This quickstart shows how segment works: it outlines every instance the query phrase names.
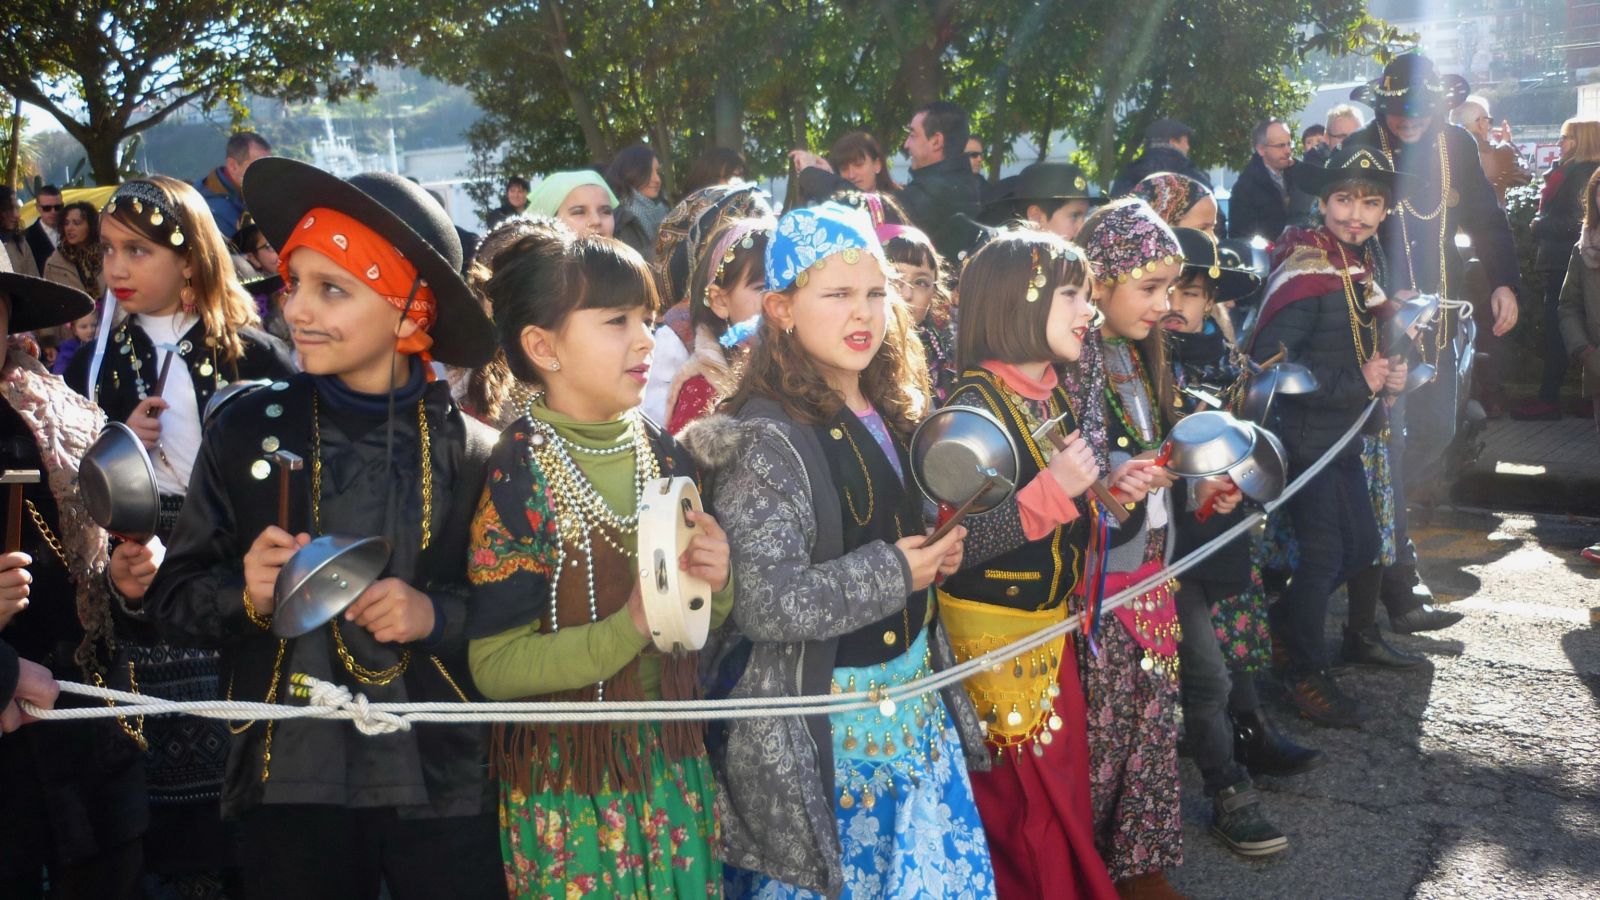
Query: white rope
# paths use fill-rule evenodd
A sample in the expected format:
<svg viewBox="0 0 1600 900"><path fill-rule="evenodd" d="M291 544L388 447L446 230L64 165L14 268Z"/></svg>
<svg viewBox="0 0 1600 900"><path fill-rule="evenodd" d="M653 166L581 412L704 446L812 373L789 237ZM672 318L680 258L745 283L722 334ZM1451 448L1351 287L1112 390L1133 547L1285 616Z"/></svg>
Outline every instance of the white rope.
<svg viewBox="0 0 1600 900"><path fill-rule="evenodd" d="M290 678L290 696L307 702L304 706L237 701L178 701L72 682L60 682L61 692L105 701L112 705L43 710L24 700L20 705L29 716L45 721L186 714L204 718L246 721L300 719L347 720L367 736L410 730L412 724L525 723L558 723L571 724L634 721L693 721L745 719L778 715L793 716L825 715L877 707L888 716L896 705L959 682L985 668L994 667L1082 628L1081 613L937 673L878 692L844 692L839 694L665 701L376 703L340 685L298 673ZM1357 436L1380 400L1375 397L1344 435L1275 499L1188 555L1102 602L1103 611L1113 610L1184 573L1256 526L1325 469Z"/></svg>

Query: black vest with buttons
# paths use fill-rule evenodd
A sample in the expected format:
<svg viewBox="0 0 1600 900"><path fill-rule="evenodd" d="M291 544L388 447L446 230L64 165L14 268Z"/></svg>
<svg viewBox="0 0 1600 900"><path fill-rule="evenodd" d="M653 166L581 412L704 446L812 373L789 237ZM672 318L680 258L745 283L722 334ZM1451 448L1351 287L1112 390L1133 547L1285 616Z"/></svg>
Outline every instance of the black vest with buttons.
<svg viewBox="0 0 1600 900"><path fill-rule="evenodd" d="M919 495L906 487L866 426L849 410L843 409L815 430L840 499L843 547L852 549L880 540L891 544L908 535L921 534L926 529ZM900 656L920 634L927 614L928 591L915 591L908 597L905 609L839 638L836 667L855 667L878 664ZM909 460L904 442L891 431L901 471L909 472Z"/></svg>
<svg viewBox="0 0 1600 900"><path fill-rule="evenodd" d="M1056 527L1046 538L1027 542L1010 551L948 578L941 589L956 598L1031 611L1057 607L1075 590L1082 570L1082 548L1087 541L1083 516L1068 524ZM1054 450L1047 442L1041 446L1030 435L1041 422L1032 420L1021 399L997 377L984 369L970 369L963 373L949 404L973 406L990 412L1003 423L1019 453L1019 469L1016 483L1019 489L1027 485L1043 470ZM1059 386L1053 389L1047 403L1050 418L1066 411L1067 417L1058 427L1063 437L1078 428L1065 391ZM969 519L969 528L983 528L981 515ZM992 514L1001 516L1003 507Z"/></svg>

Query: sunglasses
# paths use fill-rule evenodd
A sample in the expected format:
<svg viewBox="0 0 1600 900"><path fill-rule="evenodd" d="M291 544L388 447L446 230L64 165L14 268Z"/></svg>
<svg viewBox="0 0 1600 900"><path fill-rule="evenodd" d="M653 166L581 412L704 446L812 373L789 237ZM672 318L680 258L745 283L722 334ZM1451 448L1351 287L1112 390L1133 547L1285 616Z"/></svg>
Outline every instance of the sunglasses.
<svg viewBox="0 0 1600 900"><path fill-rule="evenodd" d="M50 205L42 203L37 203L37 209L41 212L49 212L61 210L64 206L61 204Z"/></svg>

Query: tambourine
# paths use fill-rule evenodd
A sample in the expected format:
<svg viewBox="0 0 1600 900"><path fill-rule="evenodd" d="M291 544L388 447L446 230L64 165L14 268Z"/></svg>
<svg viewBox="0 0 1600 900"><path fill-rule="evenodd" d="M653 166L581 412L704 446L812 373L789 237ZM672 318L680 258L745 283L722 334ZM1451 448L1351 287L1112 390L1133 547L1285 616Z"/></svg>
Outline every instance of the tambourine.
<svg viewBox="0 0 1600 900"><path fill-rule="evenodd" d="M681 570L678 561L699 529L688 517L688 513L703 511L700 493L691 478L681 477L654 479L645 483L638 511L637 555L644 608L653 643L663 652L696 651L704 646L709 632L712 590L705 580Z"/></svg>

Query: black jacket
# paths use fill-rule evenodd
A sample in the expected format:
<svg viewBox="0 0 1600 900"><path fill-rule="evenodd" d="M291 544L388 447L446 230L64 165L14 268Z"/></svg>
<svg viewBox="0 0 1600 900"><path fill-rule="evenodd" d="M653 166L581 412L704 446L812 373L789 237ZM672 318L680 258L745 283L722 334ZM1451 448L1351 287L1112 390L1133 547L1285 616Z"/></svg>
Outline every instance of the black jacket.
<svg viewBox="0 0 1600 900"><path fill-rule="evenodd" d="M910 171L910 180L893 195L915 226L927 234L941 255L953 264L975 245L980 233L977 223L982 201L980 186L985 181L974 173L962 155ZM835 174L820 168L807 168L798 175L800 195L809 203L821 202L841 190L855 190L854 186Z"/></svg>
<svg viewBox="0 0 1600 900"><path fill-rule="evenodd" d="M34 256L36 271L42 273L46 262L55 251L56 247L45 232L41 222L37 220L23 232L28 245Z"/></svg>
<svg viewBox="0 0 1600 900"><path fill-rule="evenodd" d="M1111 189L1111 196L1116 197L1127 193L1143 178L1159 172L1171 172L1193 178L1210 188L1214 187L1208 175L1194 164L1186 154L1171 146L1146 147L1139 157L1130 162L1114 179Z"/></svg>
<svg viewBox="0 0 1600 900"><path fill-rule="evenodd" d="M282 680L297 672L342 684L376 702L458 701L456 687L474 697L466 660L466 555L471 512L483 488L485 462L495 437L489 428L462 414L442 381L428 383L420 393L429 425L432 479L431 545L420 550L423 497L417 400L396 402L392 457L386 452L386 414L342 405L332 388L323 390L315 377L302 374L240 399L208 429L167 557L146 596L146 611L169 644L220 650L223 681L237 698L261 701L278 673L280 702L289 702ZM431 726L377 738L364 737L345 722L283 721L274 726L269 777L262 781L265 722L232 737L222 811L229 818L260 804L326 804L354 808L395 808L405 818L474 815L487 809L486 730L479 726ZM408 648L412 658L403 675L384 685L358 682L336 655L332 624L287 642L278 664L279 640L247 618L243 603L243 557L256 537L278 519L278 477L259 466L268 446L296 453L306 461L304 470L291 475L291 531L312 532L312 502L319 503L323 534L386 535L394 546L384 577L398 577L430 596L440 621L432 638L405 647L377 643L366 629L346 623L339 631L353 658L372 670L390 668ZM314 433L320 434L323 468L320 498L309 496L316 457ZM389 515L391 493L399 502Z"/></svg>
<svg viewBox="0 0 1600 900"><path fill-rule="evenodd" d="M1389 293L1411 288L1421 293L1460 297L1465 290L1464 261L1454 242L1457 232L1467 232L1491 290L1505 285L1520 293L1521 283L1516 249L1506 215L1482 170L1476 138L1457 125L1432 128L1416 145L1405 145L1384 129L1381 117L1346 140L1383 151L1386 145L1400 175L1398 191L1407 208L1386 218L1378 231L1389 262ZM1442 186L1439 165L1440 141L1444 148L1451 175L1448 191ZM1445 284L1439 284L1442 252ZM1442 209L1442 220L1432 214Z"/></svg>
<svg viewBox="0 0 1600 900"><path fill-rule="evenodd" d="M1537 216L1531 221L1530 230L1537 241L1536 264L1541 271L1565 271L1574 245L1580 237L1583 215L1582 209L1584 190L1590 178L1600 166L1600 161L1574 161L1560 166L1555 171L1561 173L1562 179L1556 190L1542 205Z"/></svg>
<svg viewBox="0 0 1600 900"><path fill-rule="evenodd" d="M81 862L143 834L148 820L144 768L138 746L110 719L35 724L0 738L0 881L30 870L35 873L42 862ZM85 635L77 615L74 578L25 514L22 549L32 556L31 604L5 628L0 661L0 696L9 701L18 673L17 656L47 667L58 680L88 681L73 655ZM31 432L10 405L0 400L0 468L48 471ZM54 532L60 533L60 514L49 485L42 482L24 487L24 494ZM116 680L113 660L103 657L99 662L112 674L112 686L127 689L126 679ZM63 694L59 706L94 705Z"/></svg>
<svg viewBox="0 0 1600 900"><path fill-rule="evenodd" d="M1215 325L1208 322L1208 327L1198 334L1168 333L1170 360L1183 385L1223 387L1231 383L1239 375L1229 359L1230 348ZM1202 524L1194 514L1199 507L1189 502L1191 482L1181 482L1173 488L1174 538L1174 560L1186 556L1232 527L1246 515L1243 505L1227 515L1215 514ZM1207 582L1223 595L1239 594L1249 586L1251 572L1250 537L1243 535L1225 545L1208 558L1187 571L1182 579ZM1187 412L1197 411L1199 402L1185 394L1178 397Z"/></svg>
<svg viewBox="0 0 1600 900"><path fill-rule="evenodd" d="M1290 361L1309 367L1320 385L1314 393L1300 395L1280 395L1273 402L1271 428L1282 440L1289 457L1291 473L1299 472L1326 452L1353 424L1373 395L1362 374L1354 342L1349 304L1342 289L1317 297L1298 300L1277 312L1255 335L1252 355L1259 361L1274 355L1282 343ZM1360 315L1364 343L1372 341L1368 327L1375 318L1363 308ZM1358 455L1361 444L1351 441L1340 456ZM1359 282L1356 286L1358 301L1365 297L1365 289ZM1369 419L1369 427L1374 427L1378 419Z"/></svg>
<svg viewBox="0 0 1600 900"><path fill-rule="evenodd" d="M1256 153L1233 185L1229 207L1229 237L1246 238L1257 235L1276 242L1286 226L1303 224L1309 216L1310 198L1294 186L1293 165L1284 173L1286 190L1278 188L1260 155Z"/></svg>
<svg viewBox="0 0 1600 900"><path fill-rule="evenodd" d="M138 383L142 378L147 394L154 394L159 370L155 345L140 327L130 327L131 316L116 327L108 341L98 378L99 388L98 396L93 395L86 382L94 351L91 344L75 354L64 376L69 386L98 403L110 420L126 421L140 402ZM179 346L180 356L187 365L196 397L196 408L202 411L213 394L229 382L247 379L283 379L294 373L295 367L289 348L283 341L258 328L243 328L239 333L244 346L244 355L232 364L221 359L216 350L207 344L203 323L198 321L185 334ZM125 343L132 346L129 352L121 352ZM137 372L131 365L136 360L140 363Z"/></svg>

